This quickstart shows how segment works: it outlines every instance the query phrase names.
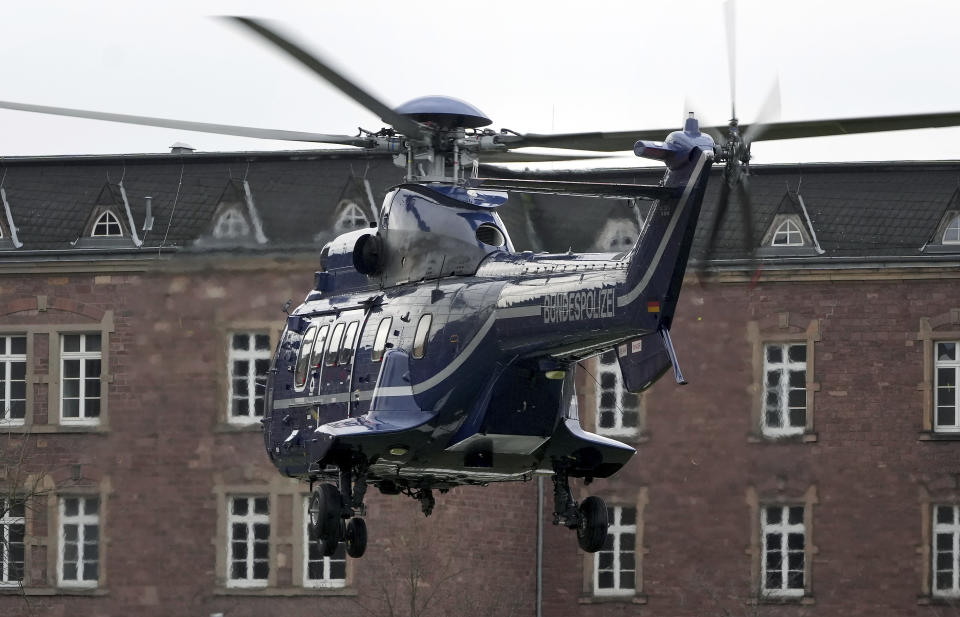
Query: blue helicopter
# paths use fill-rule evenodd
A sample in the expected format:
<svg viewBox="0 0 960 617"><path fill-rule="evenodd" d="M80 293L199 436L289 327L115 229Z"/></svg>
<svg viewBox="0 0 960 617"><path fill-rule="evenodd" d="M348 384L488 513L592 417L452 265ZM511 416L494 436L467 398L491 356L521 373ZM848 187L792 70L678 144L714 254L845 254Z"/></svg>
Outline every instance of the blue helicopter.
<svg viewBox="0 0 960 617"><path fill-rule="evenodd" d="M393 154L406 179L386 194L377 220L368 228L342 234L323 248L314 287L288 316L267 377L263 434L266 451L279 472L311 483L308 531L324 555L332 555L342 541L350 557L362 557L367 544L364 499L368 487L417 499L426 516L435 508L435 494L457 486L527 480L539 473L553 476L555 524L574 529L581 549L596 553L607 536L607 510L602 498L591 496L578 503L569 487L571 477L588 482L615 474L636 452L629 445L583 430L576 405L574 371L577 361L614 349L627 391L642 392L671 369L678 385L685 382L669 335L713 163L723 163L722 186L708 236L711 247L732 193L737 194L751 238L748 185L750 146L753 141L959 125L960 113L951 113L740 125L734 114L727 126L702 128L692 114L678 131L656 130L545 135L487 130L491 120L469 103L445 96L420 97L393 110L326 63L259 21L239 17L231 19L278 47L381 118L389 127L351 137L182 121L0 101L0 108L242 136L338 144ZM538 254L516 251L497 211L512 192L546 193L628 199L647 210L638 240L629 251L615 254ZM532 155L511 152L529 146L610 152L632 149L637 156L665 163L666 171L659 185L616 184L481 178L474 173L479 162L563 160L583 155Z"/></svg>

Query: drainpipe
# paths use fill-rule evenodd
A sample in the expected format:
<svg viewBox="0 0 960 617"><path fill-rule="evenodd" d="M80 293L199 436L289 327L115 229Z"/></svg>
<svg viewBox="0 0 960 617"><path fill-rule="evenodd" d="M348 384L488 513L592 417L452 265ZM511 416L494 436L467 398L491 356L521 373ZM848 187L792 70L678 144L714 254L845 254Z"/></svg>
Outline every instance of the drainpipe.
<svg viewBox="0 0 960 617"><path fill-rule="evenodd" d="M536 617L542 617L543 564L543 507L544 493L543 476L538 474L537 483L537 536L536 559Z"/></svg>

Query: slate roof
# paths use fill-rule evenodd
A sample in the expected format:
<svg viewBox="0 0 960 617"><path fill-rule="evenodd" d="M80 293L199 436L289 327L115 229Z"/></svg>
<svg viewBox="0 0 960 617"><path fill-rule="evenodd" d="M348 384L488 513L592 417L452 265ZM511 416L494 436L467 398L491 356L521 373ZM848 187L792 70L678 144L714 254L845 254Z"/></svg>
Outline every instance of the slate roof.
<svg viewBox="0 0 960 617"><path fill-rule="evenodd" d="M0 246L0 258L52 251L70 251L105 186L123 182L144 249L163 247L192 250L222 250L223 245L195 243L211 229L213 214L227 186L247 181L268 242L264 246L242 245L244 251L320 247L332 233L337 203L345 196L363 196L365 177L378 208L386 190L403 178L388 156L342 151L292 151L288 152L2 158L5 175L2 182L23 247ZM950 258L949 252L925 253L922 249L931 238L960 185L960 161L816 164L752 166L750 179L755 239L758 243L788 195L799 190L824 253L804 260ZM636 214L624 200L516 194L499 211L518 250L591 251L598 233L611 218L635 219ZM539 173L515 172L484 166L481 175L656 184L662 176L662 168ZM734 198L718 233L714 260L745 260L740 209ZM704 204L703 220L710 220L716 204L722 170L715 166ZM153 197L153 231L141 232L147 195ZM694 244L693 258L702 258L707 232L702 224Z"/></svg>

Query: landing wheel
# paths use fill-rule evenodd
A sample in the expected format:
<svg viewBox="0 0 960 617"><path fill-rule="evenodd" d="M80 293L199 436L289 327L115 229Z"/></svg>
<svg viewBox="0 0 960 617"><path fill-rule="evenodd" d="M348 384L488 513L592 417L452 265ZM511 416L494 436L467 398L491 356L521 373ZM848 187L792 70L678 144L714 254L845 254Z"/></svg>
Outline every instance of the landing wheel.
<svg viewBox="0 0 960 617"><path fill-rule="evenodd" d="M345 532L345 539L346 551L349 556L353 558L358 558L362 557L365 551L367 543L367 528L364 520L360 518L352 518L347 522Z"/></svg>
<svg viewBox="0 0 960 617"><path fill-rule="evenodd" d="M580 520L577 529L578 544L585 552L594 553L601 549L606 539L608 528L608 522L607 509L603 500L595 495L585 499L579 507Z"/></svg>
<svg viewBox="0 0 960 617"><path fill-rule="evenodd" d="M308 529L323 554L328 557L333 554L342 535L341 530L341 518L342 502L339 490L333 484L325 483L320 485L311 496L308 508Z"/></svg>

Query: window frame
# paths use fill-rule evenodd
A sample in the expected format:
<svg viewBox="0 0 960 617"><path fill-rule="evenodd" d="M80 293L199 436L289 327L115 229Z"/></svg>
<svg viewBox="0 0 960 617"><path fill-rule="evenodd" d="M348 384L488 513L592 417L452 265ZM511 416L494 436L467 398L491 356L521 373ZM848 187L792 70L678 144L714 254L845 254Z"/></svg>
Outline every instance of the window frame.
<svg viewBox="0 0 960 617"><path fill-rule="evenodd" d="M246 494L242 495L228 495L226 501L226 551L226 569L225 578L227 587L232 588L258 589L268 587L270 583L273 569L273 558L272 541L273 526L271 518L271 499L269 494ZM243 578L234 578L232 571L234 544L232 533L234 524L242 524L246 526L246 546L247 554L244 559L247 570L247 576ZM267 527L267 556L266 560L267 570L266 578L253 578L254 566L256 561L255 550L256 538L252 526L265 523ZM248 499L246 515L238 515L233 513L233 506L236 499ZM256 502L259 498L267 501L267 514L256 513Z"/></svg>
<svg viewBox="0 0 960 617"><path fill-rule="evenodd" d="M917 386L917 390L922 392L922 403L919 436L919 441L960 440L960 427L956 430L938 430L937 421L936 389L937 385L937 362L936 358L937 342L960 342L960 308L954 308L938 315L921 318L916 339L919 343L919 350L922 355L923 379ZM960 406L955 409L955 420L960 420ZM960 348L957 348L957 357L960 357Z"/></svg>
<svg viewBox="0 0 960 617"><path fill-rule="evenodd" d="M608 532L608 538L612 537L611 550L606 550L606 541L603 549L593 554L593 592L595 596L633 596L636 592L637 567L638 515L638 509L632 505L608 505L608 512L609 525ZM602 553L612 553L612 559L611 570L613 574L614 584L613 588L601 588L599 580L600 574L600 559ZM634 548L629 551L624 551L621 546L622 536L628 533L632 533L634 537ZM621 567L621 561L625 553L632 553L634 562L634 568L628 570ZM633 509L634 523L627 525L621 524L624 508ZM628 572L633 572L633 588L621 588L622 576ZM610 513L614 515L612 520L609 519Z"/></svg>
<svg viewBox="0 0 960 617"><path fill-rule="evenodd" d="M57 547L57 583L60 588L97 588L103 576L102 529L101 519L102 515L103 501L98 495L82 495L64 494L58 496L57 513L58 542ZM97 525L97 578L93 580L83 580L84 549L86 534L86 528L90 525ZM65 556L65 528L66 524L77 524L77 573L78 577L76 581L64 578ZM78 499L78 514L74 516L66 515L66 499ZM86 514L86 503L90 500L95 500L97 504L97 514Z"/></svg>
<svg viewBox="0 0 960 617"><path fill-rule="evenodd" d="M24 499L14 496L11 500L10 496L0 496L0 588L11 587L21 587L25 582L27 560L26 555L26 503ZM10 578L10 554L12 545L11 538L11 527L17 525L22 526L21 542L23 554L21 563L21 576L19 580ZM18 503L23 513L19 516L13 515L13 509Z"/></svg>
<svg viewBox="0 0 960 617"><path fill-rule="evenodd" d="M955 245L960 244L960 214L956 214L952 218L948 219L943 228L943 230L940 236L942 245ZM957 239L947 239L947 232L955 231L957 235Z"/></svg>
<svg viewBox="0 0 960 617"><path fill-rule="evenodd" d="M104 352L105 338L102 332L89 330L80 332L70 331L59 331L57 336L59 357L58 361L59 371L58 379L59 389L58 395L59 417L59 423L64 426L96 426L100 424L104 411L104 393L106 384L104 377ZM80 364L80 370L78 380L79 389L77 398L79 415L75 417L68 417L64 415L65 365L65 361L78 360ZM87 360L97 360L100 364L100 373L96 379L99 381L99 393L96 399L98 403L98 412L96 416L87 416L86 401L94 398L85 396L86 390L86 382L91 379L86 374ZM64 341L66 336L80 336L80 351L64 351ZM88 336L96 336L100 338L99 350L94 351L86 350ZM70 401L75 397L69 397Z"/></svg>
<svg viewBox="0 0 960 617"><path fill-rule="evenodd" d="M343 345L346 326L345 322L336 322L330 334L328 349L324 357L324 364L328 367L332 367L337 365L341 349Z"/></svg>
<svg viewBox="0 0 960 617"><path fill-rule="evenodd" d="M766 437L775 439L802 435L806 428L806 421L808 393L806 389L808 368L806 358L807 346L805 341L784 341L772 342L766 341L763 345L763 384L764 388L763 405L761 412L761 433ZM773 371L779 371L778 381L776 385L778 405L776 410L781 424L779 427L770 425L768 415L770 405L768 399L771 389L768 378ZM805 395L803 408L804 420L802 424L792 424L791 415L795 407L790 404L790 393L801 389ZM804 375L803 388L792 386L792 374L802 371ZM794 347L804 349L804 361L790 360L790 353ZM770 357L770 350L778 346L781 358L780 362L771 362Z"/></svg>
<svg viewBox="0 0 960 617"><path fill-rule="evenodd" d="M789 217L783 220L776 228L773 232L770 242L770 247L801 247L805 245L805 241L803 231L793 218ZM796 241L792 240L793 236L797 236L800 240ZM785 240L778 243L778 239L782 236Z"/></svg>
<svg viewBox="0 0 960 617"><path fill-rule="evenodd" d="M340 211L333 226L335 230L339 230L343 233L363 229L369 227L371 219L355 201L350 199L341 201L340 205ZM362 217L363 224L357 224Z"/></svg>
<svg viewBox="0 0 960 617"><path fill-rule="evenodd" d="M227 336L227 356L226 369L228 381L226 411L228 424L247 425L256 424L265 416L265 380L269 371L273 356L270 333L262 330L233 330ZM235 383L240 380L234 372L235 362L248 362L247 373L244 378L248 392L242 397L235 392ZM246 398L248 415L235 414L234 401L239 398ZM263 375L264 383L259 385L257 381L259 374L256 370L257 361L266 361L267 369ZM247 349L235 349L234 342L237 336L247 337ZM256 349L258 337L266 337L267 345L265 349ZM262 401L263 409L259 416L256 412L256 403L258 399Z"/></svg>
<svg viewBox="0 0 960 617"><path fill-rule="evenodd" d="M798 597L803 596L806 590L806 575L807 569L805 513L805 504L773 504L763 503L760 505L761 553L760 591L765 597ZM789 558L792 551L789 546L789 535L801 533L804 547L799 551L803 559L802 569L803 583L800 587L789 587L789 573L796 570L791 570ZM781 538L779 551L781 584L779 588L767 588L768 567L767 556L770 551L768 544L768 539L771 534L779 534ZM769 523L768 518L770 511L780 509L780 523ZM790 517L792 511L798 508L801 512L799 523L790 523Z"/></svg>
<svg viewBox="0 0 960 617"><path fill-rule="evenodd" d="M30 338L29 333L5 332L0 332L0 382L3 388L3 394L0 398L0 427L21 426L26 425L27 411L29 398L30 370L29 354ZM12 379L13 365L21 362L24 366L23 385L24 383L23 417L19 418L10 417L12 410L11 403L22 399L12 399L12 383L22 381ZM14 338L24 338L24 354L13 353L13 342Z"/></svg>
<svg viewBox="0 0 960 617"><path fill-rule="evenodd" d="M338 354L337 365L344 366L352 364L354 352L356 348L357 335L360 323L359 320L353 320L347 324L342 340Z"/></svg>
<svg viewBox="0 0 960 617"><path fill-rule="evenodd" d="M937 338L933 342L933 408L932 429L934 433L946 434L953 433L960 433L960 386L960 347L960 338L952 340ZM941 405L940 396L940 373L942 369L952 369L953 377L953 404L952 404L954 420L952 425L941 425L939 409L947 405ZM939 356L939 349L941 344L952 344L954 360L941 360Z"/></svg>
<svg viewBox="0 0 960 617"><path fill-rule="evenodd" d="M322 560L324 572L324 579L309 579L310 555L310 546L315 543L310 541L307 525L309 519L308 510L310 498L308 494L301 498L302 503L301 518L302 543L301 584L306 589L342 589L347 586L348 566L349 561L346 557L344 543L340 543L334 557L323 556ZM340 579L330 577L331 569L334 561L343 563L344 577ZM337 554L343 554L343 559L339 558Z"/></svg>
<svg viewBox="0 0 960 617"><path fill-rule="evenodd" d="M232 240L246 238L252 236L250 223L242 212L239 206L235 206L226 209L218 216L211 231L211 236L220 240ZM236 229L241 230L241 233L232 233ZM237 225L238 222L243 225Z"/></svg>
<svg viewBox="0 0 960 617"><path fill-rule="evenodd" d="M120 219L111 209L106 209L99 214L91 226L90 238L121 238L125 237ZM98 229L102 224L106 229L106 233L98 233ZM110 228L115 226L118 233L111 233ZM104 220L109 218L111 220Z"/></svg>
<svg viewBox="0 0 960 617"><path fill-rule="evenodd" d="M599 435L630 437L639 435L644 429L644 423L645 419L643 409L644 403L642 393L631 393L625 389L616 349L597 355L594 365L595 381L594 387L595 397L594 405L596 410L595 419L595 430ZM605 408L602 403L604 393L612 393L615 403L612 412L614 416L614 427L601 426L601 418ZM629 406L629 413L636 415L636 427L624 427L624 416L628 409L623 405L624 399L632 397L636 402L636 406ZM604 375L612 375L614 379L613 389L603 387ZM612 363L604 363L604 356L609 354L613 359Z"/></svg>
<svg viewBox="0 0 960 617"><path fill-rule="evenodd" d="M747 322L747 339L753 348L752 357L753 374L754 378L750 390L752 397L749 417L750 425L747 435L747 441L751 443L768 443L772 441L798 441L806 443L815 442L819 439L815 429L815 417L817 394L820 390L820 384L816 380L816 345L821 339L821 320L789 312L783 312L755 321ZM806 344L806 421L803 430L785 435L769 435L764 432L765 421L764 414L766 389L765 356L767 344Z"/></svg>
<svg viewBox="0 0 960 617"><path fill-rule="evenodd" d="M930 593L932 597L950 599L960 598L960 505L945 503L935 503L930 505L931 525L931 540L929 549L930 555ZM937 543L938 534L948 533L952 536L951 541L952 545L950 553L952 557L952 584L949 590L944 591L937 588L937 576L938 572L937 561L938 556ZM953 523L939 523L938 520L940 508L947 508L952 509Z"/></svg>

